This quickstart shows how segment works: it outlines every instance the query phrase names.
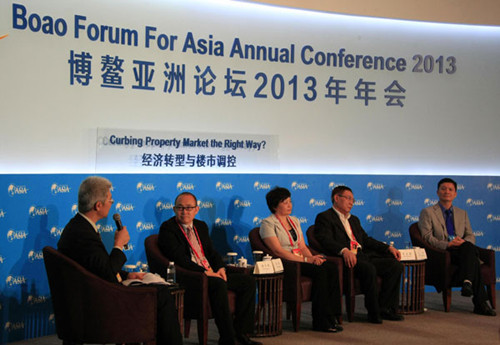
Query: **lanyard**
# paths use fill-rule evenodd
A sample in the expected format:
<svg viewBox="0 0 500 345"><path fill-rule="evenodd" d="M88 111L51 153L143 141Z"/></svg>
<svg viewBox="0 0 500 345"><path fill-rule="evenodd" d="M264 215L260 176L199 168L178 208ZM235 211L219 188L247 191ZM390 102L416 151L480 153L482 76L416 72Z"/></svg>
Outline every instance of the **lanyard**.
<svg viewBox="0 0 500 345"><path fill-rule="evenodd" d="M183 227L177 222L177 223L179 227L189 244L193 252L199 261L202 262L202 260L200 257L200 256L189 239ZM203 257L205 257L205 253L204 252L203 247L199 238L199 235L193 223L193 229L195 233L202 253L201 253Z"/></svg>
<svg viewBox="0 0 500 345"><path fill-rule="evenodd" d="M289 238L290 244L293 249L294 245L291 235L279 217L276 216L284 229ZM301 244L300 243L300 235L298 231L295 228L293 223L289 217L286 218L286 219L294 231L296 232L297 236L297 245Z"/></svg>

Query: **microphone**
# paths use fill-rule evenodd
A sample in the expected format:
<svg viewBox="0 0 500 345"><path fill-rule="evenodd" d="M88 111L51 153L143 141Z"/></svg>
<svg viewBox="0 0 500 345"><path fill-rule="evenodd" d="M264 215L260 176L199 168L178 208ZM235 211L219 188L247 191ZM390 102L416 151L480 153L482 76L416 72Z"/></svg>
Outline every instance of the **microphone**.
<svg viewBox="0 0 500 345"><path fill-rule="evenodd" d="M113 216L113 218L115 222L117 229L117 231L119 231L123 229L123 225L121 221L121 217L119 213L115 213ZM125 244L124 247L124 249L128 249L128 244Z"/></svg>

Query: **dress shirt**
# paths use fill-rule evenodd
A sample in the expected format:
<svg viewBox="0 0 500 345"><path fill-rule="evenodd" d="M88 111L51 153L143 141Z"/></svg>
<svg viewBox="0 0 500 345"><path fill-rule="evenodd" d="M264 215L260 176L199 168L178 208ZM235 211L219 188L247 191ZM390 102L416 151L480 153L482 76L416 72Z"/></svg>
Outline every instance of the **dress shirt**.
<svg viewBox="0 0 500 345"><path fill-rule="evenodd" d="M358 243L360 250L361 246L358 242L353 234L349 221L349 217L350 219L351 215L349 212L346 217L343 213L339 212L336 208L332 206L333 210L337 213L350 240ZM343 248L339 253L341 256L344 250L349 250L349 248Z"/></svg>

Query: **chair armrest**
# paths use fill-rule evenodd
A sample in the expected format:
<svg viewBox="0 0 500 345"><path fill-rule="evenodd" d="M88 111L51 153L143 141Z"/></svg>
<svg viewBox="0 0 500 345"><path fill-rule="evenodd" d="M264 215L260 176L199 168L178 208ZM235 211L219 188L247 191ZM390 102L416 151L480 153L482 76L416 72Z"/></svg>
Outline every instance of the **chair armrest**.
<svg viewBox="0 0 500 345"><path fill-rule="evenodd" d="M422 243L426 252L427 258L425 265L426 266L425 273L426 279L425 277L426 284L433 285L440 291L439 289L443 288L443 286L447 286L451 283L450 279L452 278L450 274L451 258L450 254L448 251L440 249L433 247L426 243Z"/></svg>
<svg viewBox="0 0 500 345"><path fill-rule="evenodd" d="M494 250L478 247L477 246L479 257L479 259L487 265L490 266L495 263L495 252Z"/></svg>
<svg viewBox="0 0 500 345"><path fill-rule="evenodd" d="M445 250L435 248L429 245L425 245L425 249L427 256L427 262L432 263L432 265L448 266L451 262L450 254Z"/></svg>
<svg viewBox="0 0 500 345"><path fill-rule="evenodd" d="M300 262L297 262L284 259L281 258L283 265L284 270L283 285L284 289L283 292L283 296L285 301L295 301L297 298L297 294L302 291L300 284L301 271Z"/></svg>
<svg viewBox="0 0 500 345"><path fill-rule="evenodd" d="M108 342L124 342L137 340L138 342L155 339L157 327L157 289L152 286L128 287L97 278L85 281L77 295L81 295L84 300L69 303L81 303L81 309L82 327L88 330L85 334L89 337L95 336L97 342L104 342L108 336ZM134 327L123 327L123 325L134 325ZM87 342L92 342L92 338L87 338Z"/></svg>
<svg viewBox="0 0 500 345"><path fill-rule="evenodd" d="M176 268L176 274L177 282L182 285L187 289L194 289L201 290L204 285L208 286L208 276L203 272L199 272L185 269L175 264Z"/></svg>
<svg viewBox="0 0 500 345"><path fill-rule="evenodd" d="M102 313L106 313L108 312L112 315L119 314L123 312L129 313L131 309L143 310L156 316L157 290L154 286L129 287L114 283L109 282L98 278L87 281L85 288L88 292L88 294ZM111 308L104 308L108 305L113 307Z"/></svg>

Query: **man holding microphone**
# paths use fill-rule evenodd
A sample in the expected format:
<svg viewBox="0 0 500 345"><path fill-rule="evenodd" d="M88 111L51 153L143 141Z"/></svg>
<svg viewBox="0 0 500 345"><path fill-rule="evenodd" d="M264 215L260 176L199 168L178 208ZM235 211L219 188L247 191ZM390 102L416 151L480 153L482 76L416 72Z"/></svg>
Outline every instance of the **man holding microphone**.
<svg viewBox="0 0 500 345"><path fill-rule="evenodd" d="M97 230L96 222L101 219L106 218L113 203L111 192L111 182L104 178L96 176L86 178L81 184L78 193L78 212L65 227L58 243L58 250L101 278L113 283L118 283L126 279L142 279L145 273L135 272L126 272L121 269L127 258L123 251L130 238L128 231L125 227L115 233L113 249L108 253ZM182 345L182 339L173 297L165 286L157 286L158 304L158 325L157 344Z"/></svg>

